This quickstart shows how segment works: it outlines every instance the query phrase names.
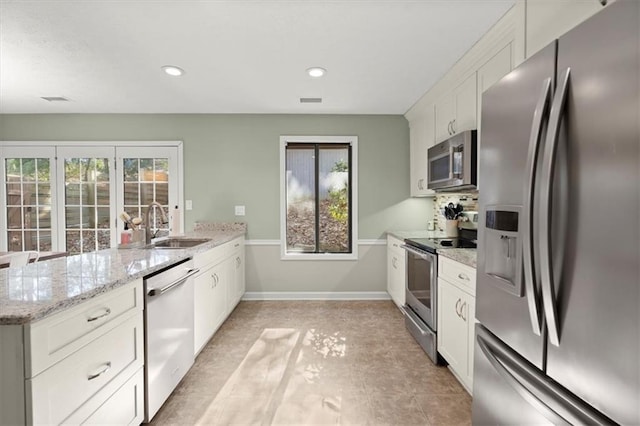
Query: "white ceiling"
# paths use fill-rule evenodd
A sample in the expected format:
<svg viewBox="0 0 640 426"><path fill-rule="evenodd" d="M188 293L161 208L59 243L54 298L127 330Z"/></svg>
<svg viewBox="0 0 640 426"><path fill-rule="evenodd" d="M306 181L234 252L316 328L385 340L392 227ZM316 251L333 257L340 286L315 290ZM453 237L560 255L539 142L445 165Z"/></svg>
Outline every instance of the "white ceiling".
<svg viewBox="0 0 640 426"><path fill-rule="evenodd" d="M338 1L293 0L215 1L169 0L0 0L0 113L328 113L351 114L403 114L510 8L514 0L407 0L383 1L346 0ZM186 69L186 74L179 78L166 76L159 68L167 63ZM315 80L304 71L311 66L320 66L329 70L325 77ZM322 97L322 104L300 104L300 97ZM71 102L47 102L42 96L62 96Z"/></svg>

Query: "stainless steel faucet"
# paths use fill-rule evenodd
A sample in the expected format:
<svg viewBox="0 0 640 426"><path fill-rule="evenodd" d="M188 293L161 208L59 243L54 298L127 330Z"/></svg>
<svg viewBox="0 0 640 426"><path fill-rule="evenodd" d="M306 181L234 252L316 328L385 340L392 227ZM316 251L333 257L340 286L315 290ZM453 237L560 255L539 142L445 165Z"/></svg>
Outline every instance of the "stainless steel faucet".
<svg viewBox="0 0 640 426"><path fill-rule="evenodd" d="M152 236L151 229L150 219L152 208L155 207L160 209L162 220L162 224L166 224L169 222L168 218L163 209L162 205L156 201L154 201L149 204L146 214L145 227L145 243L150 245L152 237L154 239L158 231L158 229Z"/></svg>

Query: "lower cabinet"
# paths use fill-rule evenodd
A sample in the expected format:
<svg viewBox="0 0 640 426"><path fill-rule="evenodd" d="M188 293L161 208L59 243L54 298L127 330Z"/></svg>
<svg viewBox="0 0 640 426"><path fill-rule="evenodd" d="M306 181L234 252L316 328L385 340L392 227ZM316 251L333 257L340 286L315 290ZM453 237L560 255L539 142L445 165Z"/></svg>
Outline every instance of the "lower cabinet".
<svg viewBox="0 0 640 426"><path fill-rule="evenodd" d="M457 378L471 394L473 386L473 369L475 310L475 269L443 257L439 255L438 299L438 352L449 363L449 367Z"/></svg>
<svg viewBox="0 0 640 426"><path fill-rule="evenodd" d="M226 263L223 261L200 272L194 279L194 354L197 354L209 340L227 316L227 294L229 290L227 285L228 279L225 269Z"/></svg>
<svg viewBox="0 0 640 426"><path fill-rule="evenodd" d="M194 354L198 354L206 344L239 302L245 291L244 254L244 237L239 237L230 242L194 256L194 265L200 269L194 280Z"/></svg>
<svg viewBox="0 0 640 426"><path fill-rule="evenodd" d="M139 424L144 420L143 371L144 358L143 283L139 278L120 288L93 298L74 307L26 325L9 325L0 327L0 424L84 424L88 423Z"/></svg>
<svg viewBox="0 0 640 426"><path fill-rule="evenodd" d="M406 263L405 256L405 251L400 246L405 242L390 235L388 235L387 240L387 290L395 304L399 307L403 306L405 303L405 296L406 278L405 267Z"/></svg>

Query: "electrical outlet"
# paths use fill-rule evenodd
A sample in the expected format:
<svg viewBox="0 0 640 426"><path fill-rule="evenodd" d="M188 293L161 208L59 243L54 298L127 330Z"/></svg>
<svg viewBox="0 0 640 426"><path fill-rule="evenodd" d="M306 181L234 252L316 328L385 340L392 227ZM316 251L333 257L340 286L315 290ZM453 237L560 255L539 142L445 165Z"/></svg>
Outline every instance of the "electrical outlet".
<svg viewBox="0 0 640 426"><path fill-rule="evenodd" d="M238 216L245 216L245 206L243 205L239 206L235 206L235 215Z"/></svg>
<svg viewBox="0 0 640 426"><path fill-rule="evenodd" d="M185 200L185 209L188 210L192 210L193 208L192 200Z"/></svg>

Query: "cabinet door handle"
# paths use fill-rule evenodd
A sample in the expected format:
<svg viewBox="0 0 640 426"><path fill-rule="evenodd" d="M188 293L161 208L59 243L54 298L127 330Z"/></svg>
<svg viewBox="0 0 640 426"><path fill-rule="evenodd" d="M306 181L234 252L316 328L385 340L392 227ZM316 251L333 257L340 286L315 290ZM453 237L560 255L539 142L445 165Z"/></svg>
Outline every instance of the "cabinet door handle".
<svg viewBox="0 0 640 426"><path fill-rule="evenodd" d="M460 273L458 274L458 278L468 281L470 281L470 279L466 274Z"/></svg>
<svg viewBox="0 0 640 426"><path fill-rule="evenodd" d="M456 129L455 122L456 124L456 120L455 118L452 122L452 134L455 134L457 130Z"/></svg>
<svg viewBox="0 0 640 426"><path fill-rule="evenodd" d="M99 372L92 374L89 375L87 379L90 381L91 380L95 379L108 371L111 367L111 362L106 362L103 367Z"/></svg>
<svg viewBox="0 0 640 426"><path fill-rule="evenodd" d="M92 322L104 317L108 316L111 312L110 308L106 308L104 312L105 313L103 313L99 315L93 316L89 318L87 318L87 322Z"/></svg>
<svg viewBox="0 0 640 426"><path fill-rule="evenodd" d="M456 313L458 317L461 317L460 310L459 311L461 300L460 298L459 298L456 303L455 308Z"/></svg>
<svg viewBox="0 0 640 426"><path fill-rule="evenodd" d="M236 262L237 268L239 268L241 264L241 259L238 257L236 257Z"/></svg>
<svg viewBox="0 0 640 426"><path fill-rule="evenodd" d="M467 306L467 302L464 302L461 307L461 315L460 315L464 322L465 321L466 323L467 317L466 319L465 309Z"/></svg>
<svg viewBox="0 0 640 426"><path fill-rule="evenodd" d="M452 134L451 127L452 129L451 124L452 123L450 120L448 123L448 134L450 135Z"/></svg>
<svg viewBox="0 0 640 426"><path fill-rule="evenodd" d="M393 257L392 261L392 265L394 269L397 269L397 258L395 257Z"/></svg>

